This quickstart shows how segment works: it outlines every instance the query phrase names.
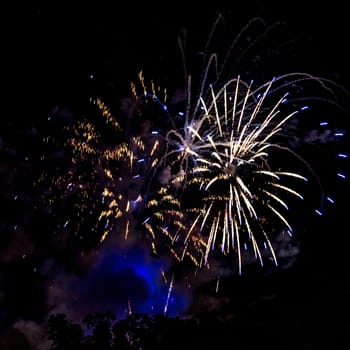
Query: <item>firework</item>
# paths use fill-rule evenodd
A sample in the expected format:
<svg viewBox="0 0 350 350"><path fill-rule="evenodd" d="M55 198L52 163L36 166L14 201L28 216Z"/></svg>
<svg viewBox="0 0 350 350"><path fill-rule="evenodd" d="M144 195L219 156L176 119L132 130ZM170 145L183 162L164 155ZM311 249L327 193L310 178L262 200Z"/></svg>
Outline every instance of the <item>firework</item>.
<svg viewBox="0 0 350 350"><path fill-rule="evenodd" d="M287 134L288 122L306 109L306 105L297 110L290 110L288 103L288 94L280 92L279 82L287 77L280 77L260 86L256 89L237 78L228 82L217 93L211 88L212 95L210 101L204 101L201 97L201 107L198 113L185 121L182 129L169 131L166 136L168 149L161 161L164 169L168 174L168 182L161 187L145 207L152 213L152 218L147 218L143 223L153 239L157 238L155 232L162 232L162 236L169 238L169 245L177 258L181 260L188 255L197 266L208 265L209 252L218 249L226 255L232 250L238 257L239 272L241 269L241 248L251 246L255 256L263 263L262 250L267 247L276 265L277 261L269 236L271 232L284 230L291 234L293 229L287 218L290 196L303 200L303 195L299 192L303 187L298 183L307 181L303 167L310 171L310 167L294 150L289 147ZM180 254L175 250L179 245L183 247ZM312 79L308 75L301 79ZM298 80L297 73L292 80ZM297 162L289 159L295 157ZM171 176L171 168L175 173Z"/></svg>
<svg viewBox="0 0 350 350"><path fill-rule="evenodd" d="M239 274L242 270L243 256L249 250L262 265L266 256L277 265L278 260L274 249L273 238L281 232L293 235L293 222L298 212L292 209L300 207L307 185L316 182L323 194L322 184L308 158L303 156L305 145L319 145L316 136L326 144L332 143L343 131L335 128L328 133L313 135L315 120L312 116L322 111L325 105L341 110L335 90L343 91L336 83L304 73L286 73L267 79L262 75L248 81L245 74L232 74L255 44L267 36L275 26L266 27L260 19L253 19L231 43L220 65L217 52L210 49L216 28L222 19L220 15L214 25L203 53L202 70L197 77L190 74L184 61L185 87L168 101L168 92L153 82L147 84L141 71L137 83L131 83L131 98L124 100L124 105L115 116L101 98L91 98L88 112L76 121L72 116L62 125L63 135L45 137L45 142L65 149L64 153L52 151L41 159L52 162L53 153L60 162L60 166L44 170L38 183L48 189L43 196L44 203L54 215L63 210L64 220L59 223L58 230L68 230L81 241L88 241L87 245L101 244L112 233L127 239L130 232L146 233L155 255L170 251L177 261L190 260L197 267L210 267L211 257L224 256L237 258ZM235 56L244 34L256 26L263 31L239 55ZM61 115L56 111L49 119L58 119ZM181 51L185 58L183 40L179 40ZM345 177L344 173L339 173L339 177ZM341 153L343 159L347 153Z"/></svg>
<svg viewBox="0 0 350 350"><path fill-rule="evenodd" d="M251 250L262 266L266 256L277 265L277 257L270 237L275 237L282 232L292 236L293 226L290 220L295 220L301 206L297 201L303 201L307 186L317 186L322 199L317 213L322 214L324 191L319 175L308 158L304 156L308 146L315 143L315 138L311 141L307 136L313 131L307 131L316 120L315 114L320 113L325 106L342 110L336 99L336 91L345 92L340 86L329 80L298 72L280 75L265 82L244 81L240 76L231 78L224 76L227 60L234 46L232 45L222 67L218 66L216 53L209 54L204 62L204 67L197 94L192 91L192 75L186 77L186 106L183 112L178 112L174 123L177 127L165 132L166 150L153 174L160 185L148 195L144 207L145 218L142 222L152 242L153 249L168 247L178 261L191 260L197 267L210 266L210 256L217 256L216 252L237 258L239 274L241 272L243 251ZM329 146L341 133L329 130L322 142ZM314 160L323 153L313 153ZM326 197L331 204L335 201L330 197Z"/></svg>

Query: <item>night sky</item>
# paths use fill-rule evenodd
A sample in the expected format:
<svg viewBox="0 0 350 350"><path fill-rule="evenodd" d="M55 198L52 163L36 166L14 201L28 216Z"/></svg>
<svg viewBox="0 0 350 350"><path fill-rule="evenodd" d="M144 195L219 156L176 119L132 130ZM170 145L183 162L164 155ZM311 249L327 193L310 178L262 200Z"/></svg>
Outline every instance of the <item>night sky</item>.
<svg viewBox="0 0 350 350"><path fill-rule="evenodd" d="M325 342L334 348L342 341L349 341L349 283L347 201L349 193L348 172L350 99L346 91L350 89L347 12L344 5L303 8L303 4L287 3L278 6L257 2L248 4L188 8L174 2L169 5L126 5L122 10L116 5L82 5L76 8L58 3L54 5L29 6L4 11L10 19L3 34L3 109L0 133L1 222L0 229L0 349L10 331L18 330L30 339L34 349L46 349L47 343L39 341L49 315L61 312L78 323L88 313L112 309L120 319L132 311L185 317L205 311L223 319L237 317L243 327L289 327L288 337L303 334L304 339L326 333ZM223 55L228 44L251 19L261 17L268 27L279 21L286 24L266 37L261 37L239 61L231 60L233 74L261 83L273 77L292 72L306 72L335 82L336 102L315 108L317 116L305 125L307 132L294 125L297 134L314 147L303 149L321 180L324 193L312 184L306 191L306 199L294 212L295 235L275 234L273 243L279 263L277 267L270 260L262 267L247 254L240 276L235 265L230 259L214 258L210 267L197 270L187 263L177 263L161 241L156 255L152 253L152 248L133 216L118 221L107 218L105 228L113 221L114 227L102 243L103 228L98 217L104 202L95 194L107 187L136 202L140 184L135 181L122 181L103 172L103 164L92 156L82 159L80 154L71 155L65 146L76 137L76 125L92 129L79 121L89 120L100 134L99 144L93 137L91 146L107 151L117 137L123 140L124 135L101 124L96 106L91 106L90 99L102 98L113 114L120 115L122 128L131 134L143 134L148 125L136 117L129 124L125 116L135 108L131 101L131 81L143 92L138 73L143 72L147 88L152 80L169 94L169 108L179 108L184 79L177 39L182 29L187 29L187 67L194 75L200 73L198 61L219 11L225 19L224 30L215 41L214 50ZM143 110L148 121L162 129L169 128L158 105L152 108L145 105ZM252 44L261 30L258 26L244 36L236 55ZM133 225L126 239L121 233L128 218ZM79 192L79 185L68 180L77 178L87 191ZM330 136L337 132L345 133L341 142ZM70 197L65 194L75 185L77 190ZM85 210L77 209L77 203L84 203ZM72 159L82 160L72 167ZM327 126L319 125L324 120L330 121ZM112 166L122 166L118 159ZM321 208L323 216L314 212ZM288 161L277 159L284 166ZM333 203L326 202L329 195Z"/></svg>

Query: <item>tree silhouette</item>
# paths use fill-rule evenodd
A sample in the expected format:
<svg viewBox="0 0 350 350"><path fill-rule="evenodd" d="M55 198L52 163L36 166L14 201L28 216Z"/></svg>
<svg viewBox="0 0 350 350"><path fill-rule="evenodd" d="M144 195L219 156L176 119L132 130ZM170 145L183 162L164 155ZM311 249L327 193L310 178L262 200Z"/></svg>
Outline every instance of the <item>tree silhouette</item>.
<svg viewBox="0 0 350 350"><path fill-rule="evenodd" d="M82 349L82 346L84 337L84 333L80 325L74 323L66 318L65 314L56 314L49 317L48 328L48 339L52 341L51 345L50 350L75 350Z"/></svg>
<svg viewBox="0 0 350 350"><path fill-rule="evenodd" d="M231 321L218 319L215 315L199 315L188 318L182 318L178 317L172 318L165 315L158 315L152 316L142 313L132 313L123 319L117 320L114 314L110 311L89 314L84 318L82 326L74 323L66 318L63 314L51 315L49 322L49 338L52 342L50 350L72 349L77 350L143 350L163 348L170 349L175 349L191 347L199 347L203 349L217 345L222 346L233 345L233 338L230 334L233 325ZM238 345L237 338L234 344Z"/></svg>
<svg viewBox="0 0 350 350"><path fill-rule="evenodd" d="M112 330L112 326L116 318L114 314L110 311L103 312L98 312L94 314L89 314L85 317L83 322L87 326L88 330L91 335L87 335L84 339L84 344L86 349L93 349L110 350L114 349L113 345L114 341L113 335L111 331Z"/></svg>

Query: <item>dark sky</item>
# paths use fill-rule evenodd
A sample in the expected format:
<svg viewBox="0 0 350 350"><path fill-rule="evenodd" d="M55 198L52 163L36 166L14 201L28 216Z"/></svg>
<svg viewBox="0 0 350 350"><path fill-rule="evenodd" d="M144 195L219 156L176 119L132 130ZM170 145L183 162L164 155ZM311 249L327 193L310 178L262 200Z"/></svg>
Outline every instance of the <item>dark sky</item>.
<svg viewBox="0 0 350 350"><path fill-rule="evenodd" d="M127 308L127 299L135 309L148 312L162 312L170 283L159 280L159 272L167 269L170 263L167 257L153 261L142 244L134 251L132 243L109 242L104 248L89 251L79 257L71 253L63 256L68 239L50 241L49 222L35 216L30 177L36 175L41 151L33 134L46 132L47 117L54 110L67 110L67 115L78 113L90 94L101 94L112 104L129 93L129 85L141 69L171 88L182 82L176 73L181 70L177 39L178 33L184 28L188 30L189 53L193 58L203 46L218 12L223 14L228 32L237 33L253 17L262 17L268 25L282 20L288 25L273 40L290 43L281 49L283 55L272 62L254 66L250 58L236 69L251 69L266 75L263 79L284 72L300 70L323 76L350 88L348 41L348 18L345 4L306 6L301 2L270 4L260 2L219 6L215 4L186 6L174 2L158 6L144 3L140 6L96 3L74 7L57 2L56 4L20 7L3 12L10 18L3 33L3 82L5 86L1 138L1 151L5 161L1 169L2 195L6 209L2 215L0 290L0 336L13 326L27 334L40 334L46 315L55 312L66 312L72 319L78 319L86 310L95 311L110 306L121 315ZM295 320L304 319L307 329L329 327L343 337L350 324L346 314L349 305L347 232L348 224L346 203L349 192L349 183L326 175L327 186L335 193L339 203L325 217L309 219L302 242L279 241L278 246L282 264L277 271L265 270L261 272L248 268L244 277L222 278L222 292L218 295L213 292L214 275L221 267L214 266L215 273L204 273L196 278L187 273L175 285L169 304L169 316L189 311L217 311L226 315L239 314L245 325L251 316L272 326L274 317L293 327ZM342 131L348 126L350 115L342 111L338 118ZM331 152L349 152L349 145L345 143ZM319 162L319 168L328 174L328 163ZM350 166L341 164L343 173ZM190 63L195 70L195 57ZM36 160L27 164L27 157ZM22 200L18 205L17 196Z"/></svg>
<svg viewBox="0 0 350 350"><path fill-rule="evenodd" d="M64 94L75 100L77 91L81 90L88 71L98 71L104 80L110 79L119 89L123 89L126 82L144 65L157 70L164 63L166 70L179 59L176 49L177 34L185 27L192 34L189 38L199 43L208 34L217 12L222 12L233 32L237 32L252 17L262 17L268 25L278 21L286 21L292 37L303 42L305 69L323 70L329 75L340 76L341 82L348 82L349 78L347 69L348 55L346 48L347 36L347 12L341 2L335 6L323 5L307 6L302 2L295 2L286 6L278 6L261 2L249 2L222 6L214 4L203 5L191 8L174 2L170 5L143 4L139 6L127 5L121 9L112 3L77 6L64 5L59 2L46 4L19 9L14 9L3 36L9 47L5 52L5 63L9 59L8 69L4 70L5 76L9 75L15 93L21 93L25 97L36 91L33 102L41 106L41 101L48 101Z"/></svg>

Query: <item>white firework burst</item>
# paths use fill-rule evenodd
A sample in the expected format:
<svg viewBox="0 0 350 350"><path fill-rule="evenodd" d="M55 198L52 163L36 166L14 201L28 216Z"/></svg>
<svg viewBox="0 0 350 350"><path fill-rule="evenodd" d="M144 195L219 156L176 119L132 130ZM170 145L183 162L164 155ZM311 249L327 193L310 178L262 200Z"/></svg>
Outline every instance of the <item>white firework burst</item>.
<svg viewBox="0 0 350 350"><path fill-rule="evenodd" d="M155 248L157 240L169 247L179 261L188 256L198 267L209 266L211 253L220 252L226 256L233 255L237 257L239 274L242 269L242 250L251 247L255 258L263 265L266 254L277 266L277 258L270 238L285 230L292 236L293 229L292 218L296 215L290 208L301 207L295 202L303 199L303 191L310 175L321 188L319 179L309 162L301 156L302 137L294 133L295 127L305 115L311 104L317 112L323 105L340 107L337 103L335 89L344 90L333 81L298 72L284 74L261 83L247 82L239 76L229 78L225 75L227 62L236 40L219 68L216 52L206 57L197 95L192 92L192 77L186 73L186 107L184 112L177 115L179 128L173 128L165 134L166 148L155 173L168 173L167 179L149 198L145 206L147 215L144 224Z"/></svg>

